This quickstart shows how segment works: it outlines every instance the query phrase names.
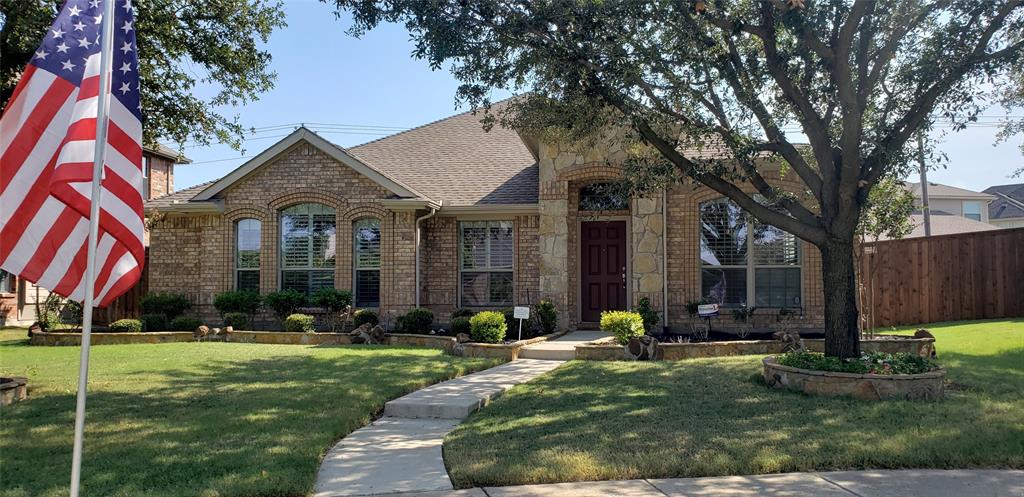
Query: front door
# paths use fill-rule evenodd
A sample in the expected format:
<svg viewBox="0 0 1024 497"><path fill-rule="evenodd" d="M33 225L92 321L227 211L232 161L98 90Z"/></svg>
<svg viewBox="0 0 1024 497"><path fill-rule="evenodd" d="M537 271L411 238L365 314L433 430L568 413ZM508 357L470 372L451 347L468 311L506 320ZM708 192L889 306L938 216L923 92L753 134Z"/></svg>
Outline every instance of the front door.
<svg viewBox="0 0 1024 497"><path fill-rule="evenodd" d="M581 303L581 322L599 322L601 312L607 310L626 310L626 221L589 221L581 223L580 257Z"/></svg>

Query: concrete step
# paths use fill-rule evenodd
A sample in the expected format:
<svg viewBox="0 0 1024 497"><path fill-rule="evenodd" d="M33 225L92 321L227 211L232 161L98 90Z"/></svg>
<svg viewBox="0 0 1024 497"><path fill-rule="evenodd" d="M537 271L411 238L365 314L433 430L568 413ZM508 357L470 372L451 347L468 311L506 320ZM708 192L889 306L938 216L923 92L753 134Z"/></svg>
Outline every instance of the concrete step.
<svg viewBox="0 0 1024 497"><path fill-rule="evenodd" d="M525 348L524 348L519 354L519 359L528 359L554 361L567 361L575 359L575 350L561 349Z"/></svg>
<svg viewBox="0 0 1024 497"><path fill-rule="evenodd" d="M384 413L386 417L406 418L463 419L476 410L481 408L512 386L526 382L561 365L561 361L521 359L500 366L430 386L386 403Z"/></svg>

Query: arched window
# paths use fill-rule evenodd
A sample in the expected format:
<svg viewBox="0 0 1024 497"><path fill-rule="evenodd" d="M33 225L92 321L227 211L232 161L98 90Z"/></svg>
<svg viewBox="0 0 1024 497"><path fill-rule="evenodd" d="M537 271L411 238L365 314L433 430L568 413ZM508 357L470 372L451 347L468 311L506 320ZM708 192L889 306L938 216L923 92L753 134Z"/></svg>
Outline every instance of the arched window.
<svg viewBox="0 0 1024 497"><path fill-rule="evenodd" d="M730 200L722 198L700 204L700 247L702 296L715 303L726 305L746 305L762 307L799 307L801 303L800 241L793 235L777 228L758 222Z"/></svg>
<svg viewBox="0 0 1024 497"><path fill-rule="evenodd" d="M355 222L353 226L354 239L353 244L354 291L355 297L355 303L357 307L379 307L380 301L381 236L379 219L362 219Z"/></svg>
<svg viewBox="0 0 1024 497"><path fill-rule="evenodd" d="M282 289L294 289L304 293L310 294L321 288L333 288L336 253L336 225L334 208L321 204L308 203L293 206L281 211L280 218L281 243L280 260Z"/></svg>
<svg viewBox="0 0 1024 497"><path fill-rule="evenodd" d="M235 223L235 286L236 290L250 290L259 293L261 255L260 251L261 233L261 222L256 219L249 218L240 220Z"/></svg>
<svg viewBox="0 0 1024 497"><path fill-rule="evenodd" d="M578 207L580 211L606 211L629 210L629 198L620 184L616 183L596 183L585 186L580 189L579 199L579 203Z"/></svg>

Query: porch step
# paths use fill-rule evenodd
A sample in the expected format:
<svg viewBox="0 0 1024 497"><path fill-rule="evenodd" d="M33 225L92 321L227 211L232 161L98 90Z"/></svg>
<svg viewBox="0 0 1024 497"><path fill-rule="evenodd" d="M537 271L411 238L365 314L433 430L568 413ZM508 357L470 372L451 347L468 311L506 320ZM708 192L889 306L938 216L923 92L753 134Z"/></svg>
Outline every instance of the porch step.
<svg viewBox="0 0 1024 497"><path fill-rule="evenodd" d="M557 361L575 360L575 349L577 345L608 337L607 333L601 331L583 330L577 330L556 339L529 345L522 349L519 354L520 358Z"/></svg>
<svg viewBox="0 0 1024 497"><path fill-rule="evenodd" d="M575 349L532 348L527 347L520 351L519 358L524 359L529 359L551 361L566 361L575 359Z"/></svg>

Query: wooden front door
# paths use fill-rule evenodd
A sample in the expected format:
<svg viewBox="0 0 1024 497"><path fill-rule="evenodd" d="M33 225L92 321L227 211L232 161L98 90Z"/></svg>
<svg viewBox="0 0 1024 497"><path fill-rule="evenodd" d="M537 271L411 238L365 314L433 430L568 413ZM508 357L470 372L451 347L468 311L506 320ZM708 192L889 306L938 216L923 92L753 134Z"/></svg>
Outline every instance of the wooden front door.
<svg viewBox="0 0 1024 497"><path fill-rule="evenodd" d="M607 310L626 310L626 249L627 233L625 221L589 221L581 223L580 250L580 290L581 322L599 322L601 312Z"/></svg>

